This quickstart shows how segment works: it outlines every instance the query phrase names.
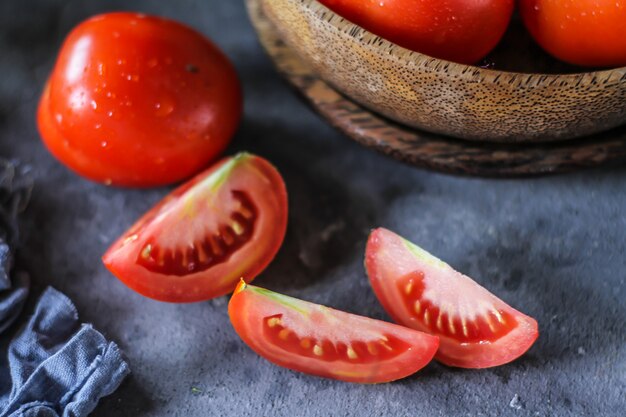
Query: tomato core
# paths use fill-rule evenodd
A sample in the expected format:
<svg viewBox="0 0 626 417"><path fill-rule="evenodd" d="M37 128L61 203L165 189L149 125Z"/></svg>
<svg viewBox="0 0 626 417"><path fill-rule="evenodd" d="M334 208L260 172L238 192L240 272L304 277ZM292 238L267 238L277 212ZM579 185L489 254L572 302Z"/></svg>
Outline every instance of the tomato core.
<svg viewBox="0 0 626 417"><path fill-rule="evenodd" d="M485 315L476 315L474 319L469 320L446 312L444 306L439 307L430 301L424 294L425 287L424 282L425 276L423 272L414 272L399 280L398 285L400 293L404 294L403 301L412 318L420 322L430 329L433 334L443 335L456 338L460 343L471 343L497 340L510 332L517 324L515 318L507 312L500 309L493 308Z"/></svg>
<svg viewBox="0 0 626 417"><path fill-rule="evenodd" d="M281 319L282 314L267 317L263 320L264 326L264 334L271 343L288 352L307 357L320 359L329 362L339 361L357 363L371 363L382 360L391 359L399 356L410 348L409 344L389 334L383 334L378 341L367 342L356 340L347 345L342 342L333 343L329 340L319 340L308 337L301 337L294 331L284 326Z"/></svg>
<svg viewBox="0 0 626 417"><path fill-rule="evenodd" d="M153 272L171 275L183 276L203 271L228 260L230 256L247 243L252 237L256 220L258 216L258 211L252 200L246 192L238 190L231 191L233 199L238 203L238 207L230 214L230 222L219 224L217 232L209 232L202 234L200 239L182 249L177 246L173 248L164 247L157 242L155 238L149 239L144 245L137 258L138 264Z"/></svg>

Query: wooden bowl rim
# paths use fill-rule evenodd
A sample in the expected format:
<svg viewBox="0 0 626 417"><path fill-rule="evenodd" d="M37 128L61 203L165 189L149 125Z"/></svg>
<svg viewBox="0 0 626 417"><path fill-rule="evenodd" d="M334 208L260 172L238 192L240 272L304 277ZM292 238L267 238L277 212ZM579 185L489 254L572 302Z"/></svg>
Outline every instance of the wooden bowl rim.
<svg viewBox="0 0 626 417"><path fill-rule="evenodd" d="M553 86L558 82L559 87L574 85L578 87L590 84L597 84L599 79L606 84L613 79L615 84L626 83L626 66L595 71L566 74L527 73L489 69L471 65L461 64L433 57L417 52L409 50L376 35L342 17L331 10L317 0L292 0L298 1L306 7L310 8L318 18L322 19L336 28L354 38L358 41L367 45L376 44L383 48L388 50L389 55L424 69L443 75L455 75L474 80L478 77L483 81L488 81L521 85L530 85L532 81L535 86Z"/></svg>

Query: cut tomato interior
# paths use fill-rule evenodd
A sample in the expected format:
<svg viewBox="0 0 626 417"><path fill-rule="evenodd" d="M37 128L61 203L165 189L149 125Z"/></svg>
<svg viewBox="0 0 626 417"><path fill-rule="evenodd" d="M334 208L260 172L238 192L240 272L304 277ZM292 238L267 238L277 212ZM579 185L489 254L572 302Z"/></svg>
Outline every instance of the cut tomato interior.
<svg viewBox="0 0 626 417"><path fill-rule="evenodd" d="M143 295L163 301L180 302L200 301L223 295L233 290L242 275L252 279L262 271L274 257L283 241L287 223L287 197L284 183L279 173L270 163L260 157L244 153L231 158L227 158L174 191L148 212L116 242L109 249L102 258L108 269L126 284Z"/></svg>
<svg viewBox="0 0 626 417"><path fill-rule="evenodd" d="M291 369L311 374L350 382L373 383L393 381L415 373L431 361L438 347L438 338L427 334L393 324L336 310L276 293L246 284L242 281L235 291L229 304L229 313L232 324L239 335L255 352L273 363Z"/></svg>
<svg viewBox="0 0 626 417"><path fill-rule="evenodd" d="M436 359L448 365L469 368L485 368L507 363L517 358L528 350L538 337L538 325L534 319L512 308L468 277L456 271L448 265L407 240L386 229L377 229L371 233L367 246L365 265L372 286L378 298L395 321L411 328L439 336L440 344Z"/></svg>

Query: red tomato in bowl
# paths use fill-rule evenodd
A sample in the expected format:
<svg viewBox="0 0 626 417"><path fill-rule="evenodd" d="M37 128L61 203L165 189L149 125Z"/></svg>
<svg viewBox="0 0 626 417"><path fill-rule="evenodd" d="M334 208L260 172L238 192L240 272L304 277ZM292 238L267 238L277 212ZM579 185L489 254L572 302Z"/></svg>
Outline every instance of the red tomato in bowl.
<svg viewBox="0 0 626 417"><path fill-rule="evenodd" d="M377 383L393 381L413 374L428 364L438 348L438 338L427 334L393 324L336 310L276 293L246 284L242 281L233 294L228 309L231 321L236 331L246 344L261 356L278 365L298 371L329 378L351 382L366 383Z"/></svg>
<svg viewBox="0 0 626 417"><path fill-rule="evenodd" d="M440 340L440 346L436 359L450 366L466 368L485 368L505 364L519 357L529 349L538 337L538 325L534 319L512 308L468 277L454 270L450 266L398 235L385 229L377 229L371 234L367 244L365 266L374 291L386 310L397 323L438 336Z"/></svg>
<svg viewBox="0 0 626 417"><path fill-rule="evenodd" d="M537 42L549 53L561 60L576 65L598 67L613 67L626 66L626 2L612 0L520 0L519 4L521 15L528 29Z"/></svg>
<svg viewBox="0 0 626 417"><path fill-rule="evenodd" d="M514 7L514 0L318 0L323 4L346 19L377 35L405 48L438 58L466 64L475 63L486 56L500 41L508 26Z"/></svg>
<svg viewBox="0 0 626 417"><path fill-rule="evenodd" d="M38 111L38 125L43 141L53 155L74 171L90 179L109 184L129 186L152 186L176 182L197 172L221 153L235 132L242 113L242 101L239 81L229 60L216 46L197 32L174 21L133 13L111 13L93 17L80 24L67 36L41 98Z"/></svg>
<svg viewBox="0 0 626 417"><path fill-rule="evenodd" d="M170 302L190 302L201 301L223 295L233 290L242 275L251 281L271 262L281 246L286 230L288 209L285 184L277 170L267 161L259 157L244 153L231 158L227 158L175 190L149 211L110 247L103 257L104 265L126 285L147 297Z"/></svg>

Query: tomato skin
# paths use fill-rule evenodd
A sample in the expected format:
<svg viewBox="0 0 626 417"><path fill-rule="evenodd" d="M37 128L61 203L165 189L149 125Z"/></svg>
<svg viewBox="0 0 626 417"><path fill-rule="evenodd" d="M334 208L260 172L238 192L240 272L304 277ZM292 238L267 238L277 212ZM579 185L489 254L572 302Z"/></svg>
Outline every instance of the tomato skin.
<svg viewBox="0 0 626 417"><path fill-rule="evenodd" d="M116 185L145 187L173 183L194 174L219 155L227 145L235 132L242 113L242 101L240 84L232 64L216 46L197 32L176 22L156 17L124 12L106 14L90 18L73 29L64 42L39 104L37 120L42 139L52 154L72 170L92 180Z"/></svg>
<svg viewBox="0 0 626 417"><path fill-rule="evenodd" d="M507 305L470 279L459 274L441 261L424 252L428 260L418 259L406 246L411 244L394 233L381 228L373 231L368 240L366 251L365 267L375 294L389 315L399 324L436 335L440 338L440 346L435 358L446 365L464 368L485 368L503 365L516 359L527 351L534 343L538 336L538 326L535 320ZM406 295L400 292L397 285L403 277L415 271L428 270L431 263L440 264L445 272L439 277L433 276L431 266L430 273L425 273L424 284L432 299L438 297L432 295L439 292L438 306L441 311L446 310L443 305L448 303L447 310L468 309L472 304L493 306L513 319L515 325L501 337L479 341L467 342L462 339L460 328L456 325L457 337L433 328L435 317L431 317L431 326L426 326L404 303ZM468 322L477 323L472 317L465 317ZM444 321L442 328L446 330L448 321ZM479 314L471 310L468 314Z"/></svg>
<svg viewBox="0 0 626 417"><path fill-rule="evenodd" d="M233 327L244 342L258 354L273 363L297 371L347 382L366 383L377 383L388 382L409 376L425 366L432 360L439 344L436 337L397 325L348 313L289 297L246 284L242 281L233 294L229 303L229 314ZM268 317L276 319L279 315L283 321L288 320L300 328L286 328L290 337L301 343L307 339L310 343L304 347L297 343L292 351L285 350L272 341L266 331L272 331L266 325ZM390 352L380 344L377 348L367 347L355 338L371 338L371 342L385 334L390 350L400 349L395 357L377 360L377 356ZM347 356L348 346L354 347L352 359ZM323 343L315 338L314 332L326 338ZM342 343L336 339L348 339L353 342ZM323 351L314 352L319 346L323 346ZM361 351L356 347L361 343ZM374 349L371 354L367 349Z"/></svg>
<svg viewBox="0 0 626 417"><path fill-rule="evenodd" d="M160 301L184 303L202 301L224 295L232 291L242 275L251 281L266 268L278 252L286 232L288 212L287 193L284 182L276 169L266 160L257 156L243 153L231 158L226 158L173 191L146 213L113 244L102 257L103 263L114 275L132 289L143 295ZM151 269L141 262L147 243L159 241L184 251L198 243L192 239L186 238L200 230L201 237L212 235L202 230L213 224L220 210L227 210L223 207L232 190L244 191L256 207L257 215L252 232L243 246L232 245L237 249L229 252L227 258L211 266L191 271L187 275ZM166 262L181 262L180 258L166 257ZM218 184L204 185L216 175ZM227 174L218 175L227 168ZM228 211L222 218L228 218Z"/></svg>
<svg viewBox="0 0 626 417"><path fill-rule="evenodd" d="M473 64L486 56L498 43L506 31L514 9L514 0L481 0L477 1L453 0L320 0L320 2L343 17L371 32L405 48L438 58L466 64Z"/></svg>
<svg viewBox="0 0 626 417"><path fill-rule="evenodd" d="M626 66L626 3L609 0L519 0L520 13L528 29L537 42L549 53L559 59L575 65L595 67L613 67Z"/></svg>

